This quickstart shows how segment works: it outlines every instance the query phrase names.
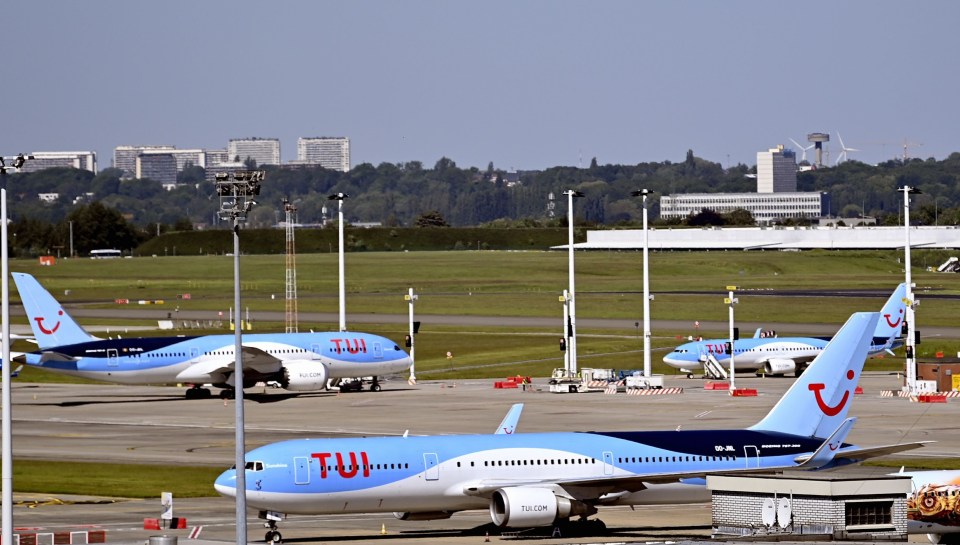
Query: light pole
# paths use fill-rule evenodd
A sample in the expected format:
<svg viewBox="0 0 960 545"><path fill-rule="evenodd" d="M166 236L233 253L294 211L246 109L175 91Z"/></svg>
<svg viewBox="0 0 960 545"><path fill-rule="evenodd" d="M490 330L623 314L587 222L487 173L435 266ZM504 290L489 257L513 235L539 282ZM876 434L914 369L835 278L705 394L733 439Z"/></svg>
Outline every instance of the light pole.
<svg viewBox="0 0 960 545"><path fill-rule="evenodd" d="M408 383L412 385L416 384L415 367L415 336L417 332L416 322L414 320L414 304L418 298L411 286L408 293L404 298L409 302L409 340L407 346L410 350L410 356L411 360L410 373Z"/></svg>
<svg viewBox="0 0 960 545"><path fill-rule="evenodd" d="M728 296L724 301L729 307L729 321L730 377L730 390L731 396L736 389L735 384L735 343L734 312L734 305L738 303L738 299L734 296L738 286L727 286Z"/></svg>
<svg viewBox="0 0 960 545"><path fill-rule="evenodd" d="M345 316L345 284L344 261L344 226L342 206L345 199L349 198L349 195L341 192L328 196L328 200L334 200L338 201L338 235L339 257L339 331L343 332L346 331Z"/></svg>
<svg viewBox="0 0 960 545"><path fill-rule="evenodd" d="M247 544L246 510L245 445L243 379L242 336L240 313L240 273L239 258L240 252L239 237L240 223L246 221L248 213L256 203L252 197L260 194L260 184L264 177L264 171L238 171L231 173L217 173L215 177L217 190L220 201L219 217L233 222L234 260L234 306L235 312L234 329L235 335L234 354L235 436L236 512L236 544Z"/></svg>
<svg viewBox="0 0 960 545"><path fill-rule="evenodd" d="M9 282L7 204L6 200L7 170L5 158L0 157L0 247L0 262L2 262L2 280L0 284L2 303L0 334L2 365L2 515L2 543L13 543L13 514L12 509L13 499L12 446L12 416L10 344L9 309ZM18 173L26 161L34 157L18 154L12 161L12 166Z"/></svg>
<svg viewBox="0 0 960 545"><path fill-rule="evenodd" d="M651 350L650 311L649 274L648 251L649 246L648 233L648 217L647 198L654 192L651 190L644 189L630 192L632 196L642 196L643 202L643 317L644 341L643 351L644 377L652 377Z"/></svg>
<svg viewBox="0 0 960 545"><path fill-rule="evenodd" d="M574 197L584 197L583 193L573 190L568 190L563 193L568 196L568 265L569 287L566 297L566 303L568 308L567 337L567 357L568 363L567 370L568 376L576 376L577 372L576 333L575 302L574 244L574 224L573 201Z"/></svg>
<svg viewBox="0 0 960 545"><path fill-rule="evenodd" d="M916 343L915 310L918 301L914 300L911 266L910 219L910 194L921 194L920 189L905 186L899 189L903 194L904 204L905 250L905 273L906 293L905 300L906 306L907 336L905 344L906 387L909 395L914 395L916 391L916 356L915 349Z"/></svg>

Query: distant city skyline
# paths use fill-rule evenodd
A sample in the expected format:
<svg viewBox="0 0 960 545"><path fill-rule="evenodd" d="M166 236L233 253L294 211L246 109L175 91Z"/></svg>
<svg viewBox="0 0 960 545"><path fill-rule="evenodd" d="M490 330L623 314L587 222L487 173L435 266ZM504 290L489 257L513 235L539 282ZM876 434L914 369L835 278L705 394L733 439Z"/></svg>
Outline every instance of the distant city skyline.
<svg viewBox="0 0 960 545"><path fill-rule="evenodd" d="M349 137L351 165L421 161L427 168L445 156L463 168L535 169L577 165L683 161L688 148L698 157L722 164L755 164L757 153L781 144L802 155L808 132L830 133L829 163L832 167L846 145L848 158L873 163L901 156L942 159L960 148L960 110L955 105L960 76L953 68L960 41L954 27L960 19L960 4L944 0L916 3L887 0L789 4L750 0L724 2L491 0L480 4L433 0L348 2L293 0L279 4L252 0L146 3L112 0L84 3L13 1L0 43L9 54L5 66L0 154L66 150L96 150L100 169L109 167L116 146L170 145L185 149L224 149L231 138L279 138L282 163L296 160L298 138L317 134Z"/></svg>

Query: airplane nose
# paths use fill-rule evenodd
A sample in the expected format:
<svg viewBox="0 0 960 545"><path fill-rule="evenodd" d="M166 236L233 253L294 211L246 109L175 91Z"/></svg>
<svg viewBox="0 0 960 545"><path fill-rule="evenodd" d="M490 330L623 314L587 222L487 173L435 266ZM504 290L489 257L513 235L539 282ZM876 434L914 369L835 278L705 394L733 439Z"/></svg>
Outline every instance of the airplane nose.
<svg viewBox="0 0 960 545"><path fill-rule="evenodd" d="M236 473L234 469L230 469L225 471L215 480L214 487L217 492L223 496L234 497L236 494Z"/></svg>

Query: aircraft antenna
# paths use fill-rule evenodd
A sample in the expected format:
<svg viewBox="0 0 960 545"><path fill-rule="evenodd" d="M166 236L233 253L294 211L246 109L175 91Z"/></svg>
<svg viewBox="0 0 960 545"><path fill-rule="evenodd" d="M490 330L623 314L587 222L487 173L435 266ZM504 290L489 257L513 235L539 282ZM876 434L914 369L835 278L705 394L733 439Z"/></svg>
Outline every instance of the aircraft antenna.
<svg viewBox="0 0 960 545"><path fill-rule="evenodd" d="M296 206L285 199L283 203L286 216L285 238L286 242L285 251L285 333L298 333L298 316L296 270L295 245L294 229Z"/></svg>

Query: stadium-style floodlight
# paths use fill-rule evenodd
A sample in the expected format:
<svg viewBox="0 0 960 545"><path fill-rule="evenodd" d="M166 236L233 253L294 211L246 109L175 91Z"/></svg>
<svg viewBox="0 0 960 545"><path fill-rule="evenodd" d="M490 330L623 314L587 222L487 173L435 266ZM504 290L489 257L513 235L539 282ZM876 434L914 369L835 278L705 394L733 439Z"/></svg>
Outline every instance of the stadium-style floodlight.
<svg viewBox="0 0 960 545"><path fill-rule="evenodd" d="M344 260L344 238L343 205L344 200L350 197L346 194L341 192L329 196L327 200L334 200L338 201L338 249L339 254L338 258L339 266L339 331L346 331L345 316L345 283Z"/></svg>
<svg viewBox="0 0 960 545"><path fill-rule="evenodd" d="M905 186L899 189L903 194L904 202L905 254L904 260L906 291L905 299L906 305L907 336L905 342L906 388L908 393L911 397L916 394L917 369L916 364L916 342L915 309L917 302L914 297L911 268L910 215L910 196L923 193L916 187Z"/></svg>
<svg viewBox="0 0 960 545"><path fill-rule="evenodd" d="M2 297L0 316L1 323L0 334L2 366L2 424L2 474L2 513L0 520L3 528L0 537L1 543L13 543L13 519L12 422L10 345L8 235L7 204L6 200L7 176L6 158L0 157L0 247L0 262L2 262L2 281L0 281L0 297ZM21 153L12 158L12 166L18 173L26 161L35 158Z"/></svg>
<svg viewBox="0 0 960 545"><path fill-rule="evenodd" d="M409 332L405 343L409 350L411 362L408 384L412 385L416 384L415 365L415 338L419 328L419 322L414 321L414 304L418 299L418 295L414 293L412 286L403 298L408 302L409 310Z"/></svg>
<svg viewBox="0 0 960 545"><path fill-rule="evenodd" d="M576 353L576 329L575 306L575 283L574 260L574 223L573 198L585 197L583 193L575 190L567 190L562 193L568 197L568 265L569 287L566 295L567 321L565 335L567 339L567 364L566 372L569 377L575 377L578 371Z"/></svg>
<svg viewBox="0 0 960 545"><path fill-rule="evenodd" d="M217 193L220 199L220 207L219 214L221 219L229 219L233 221L234 256L234 303L235 315L234 322L235 344L234 384L236 443L235 457L236 479L236 543L247 543L246 511L245 454L245 440L243 396L242 333L242 322L240 318L240 274L239 257L240 253L239 236L240 223L246 221L248 214L256 202L252 197L260 194L260 185L264 178L264 171L216 172L215 177Z"/></svg>
<svg viewBox="0 0 960 545"><path fill-rule="evenodd" d="M642 196L643 201L643 211L642 215L643 223L643 319L644 340L643 349L644 377L652 377L651 348L650 311L649 276L648 249L649 245L648 236L648 215L647 198L655 192L647 189L643 189L630 192L632 196Z"/></svg>

